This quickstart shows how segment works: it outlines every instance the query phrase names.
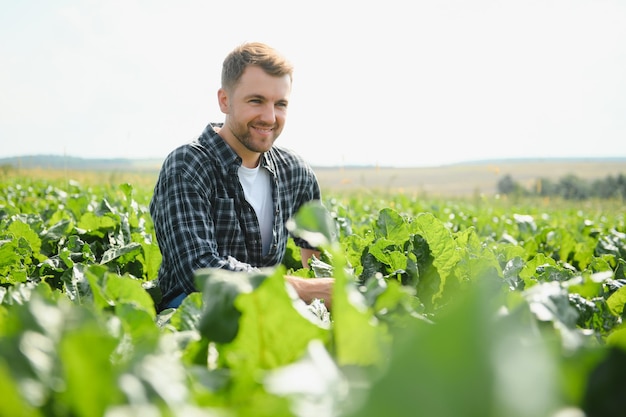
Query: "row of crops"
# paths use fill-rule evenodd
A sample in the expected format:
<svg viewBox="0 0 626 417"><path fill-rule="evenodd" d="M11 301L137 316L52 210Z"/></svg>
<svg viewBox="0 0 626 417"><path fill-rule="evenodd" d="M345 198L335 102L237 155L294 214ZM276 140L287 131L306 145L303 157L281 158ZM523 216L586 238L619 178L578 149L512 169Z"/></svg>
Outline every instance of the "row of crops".
<svg viewBox="0 0 626 417"><path fill-rule="evenodd" d="M584 205L544 200L508 201L494 197L476 197L470 200L421 199L417 196L372 194L325 195L324 207L311 203L288 224L293 232L320 245L324 252L309 270L299 269L298 252L291 241L284 265L250 274L213 270L197 271L198 292L190 295L178 309L156 313L154 306L160 295L154 282L161 259L147 207L152 190L129 185L82 185L73 181L3 179L0 197L0 416L147 416L310 416L565 417L625 415L626 337L623 320L626 297L626 213L618 202L588 202ZM283 281L286 272L306 277L333 276L336 280L331 313L320 301L306 306Z"/></svg>

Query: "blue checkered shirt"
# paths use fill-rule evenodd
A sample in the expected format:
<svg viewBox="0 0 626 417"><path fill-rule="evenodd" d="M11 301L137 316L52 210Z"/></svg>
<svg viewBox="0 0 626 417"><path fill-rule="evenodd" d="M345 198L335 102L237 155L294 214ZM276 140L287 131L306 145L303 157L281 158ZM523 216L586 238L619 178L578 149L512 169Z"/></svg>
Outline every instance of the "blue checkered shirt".
<svg viewBox="0 0 626 417"><path fill-rule="evenodd" d="M306 202L320 199L320 189L314 172L304 160L290 150L275 146L261 156L261 168L270 171L274 215L273 238L268 254L263 255L260 228L254 209L246 200L238 178L238 169L243 161L216 132L210 123L197 140L179 147L169 154L163 163L150 205L150 211L162 257L158 278L158 283L163 295L162 306L183 292L187 294L196 291L193 272L201 268L212 267L238 271L279 264L284 256L289 235L285 223ZM294 239L298 246L311 248L305 241Z"/></svg>

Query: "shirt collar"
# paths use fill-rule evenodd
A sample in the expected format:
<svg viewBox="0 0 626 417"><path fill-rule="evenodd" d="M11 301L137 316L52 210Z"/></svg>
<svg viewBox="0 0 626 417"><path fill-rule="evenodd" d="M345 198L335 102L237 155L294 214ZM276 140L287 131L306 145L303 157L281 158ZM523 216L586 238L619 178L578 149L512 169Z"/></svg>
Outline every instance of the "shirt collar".
<svg viewBox="0 0 626 417"><path fill-rule="evenodd" d="M202 145L213 151L222 163L226 166L233 164L240 166L242 162L241 158L236 153L216 131L216 127L222 128L223 123L209 123L204 130L199 140ZM275 171L274 162L272 156L272 150L261 154L260 165L268 170L273 175L275 175Z"/></svg>
<svg viewBox="0 0 626 417"><path fill-rule="evenodd" d="M222 127L224 123L209 123L200 136L199 139L200 144L206 148L225 166L229 166L234 164L241 165L241 158L236 153L216 131L214 127Z"/></svg>

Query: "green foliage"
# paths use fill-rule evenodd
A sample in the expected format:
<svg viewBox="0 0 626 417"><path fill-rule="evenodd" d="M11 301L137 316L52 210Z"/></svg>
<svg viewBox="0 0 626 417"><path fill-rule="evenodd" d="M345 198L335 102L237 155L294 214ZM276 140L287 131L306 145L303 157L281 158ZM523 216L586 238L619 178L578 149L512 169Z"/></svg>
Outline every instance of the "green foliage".
<svg viewBox="0 0 626 417"><path fill-rule="evenodd" d="M540 204L535 200L476 199L472 201L422 200L407 196L329 196L323 204L308 204L288 223L289 231L318 245L323 255L304 270L291 240L285 264L248 274L209 269L196 271L197 291L186 298L179 308L155 314L160 295L154 282L161 259L147 207L151 192L130 186L87 188L73 182L62 184L24 180L1 183L0 196L0 352L0 416L122 416L131 415L310 416L550 416L567 407L591 411L615 407L608 393L619 393L618 378L611 379L605 370L621 364L626 347L626 330L623 324L626 276L626 218L621 211L598 206ZM282 277L286 272L310 279L329 275L336 278L331 313L319 301L306 306Z"/></svg>

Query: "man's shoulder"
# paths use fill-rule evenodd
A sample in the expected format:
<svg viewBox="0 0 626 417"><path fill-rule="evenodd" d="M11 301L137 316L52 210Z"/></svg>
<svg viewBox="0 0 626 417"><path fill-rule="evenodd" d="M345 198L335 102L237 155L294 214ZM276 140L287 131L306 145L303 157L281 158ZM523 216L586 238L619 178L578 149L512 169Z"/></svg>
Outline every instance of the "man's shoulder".
<svg viewBox="0 0 626 417"><path fill-rule="evenodd" d="M170 152L166 158L166 161L173 163L180 163L178 162L190 163L194 161L197 161L206 156L210 155L207 149L204 145L200 143L199 139L194 139L175 148Z"/></svg>
<svg viewBox="0 0 626 417"><path fill-rule="evenodd" d="M211 161L219 159L220 155L224 154L222 147L223 141L218 140L217 135L213 129L214 124L209 124L200 136L181 145L172 150L166 158L166 162L173 164L184 164L188 166L198 164L204 165ZM225 158L230 155L224 155Z"/></svg>
<svg viewBox="0 0 626 417"><path fill-rule="evenodd" d="M303 181L315 181L315 175L312 168L309 164L300 154L289 148L280 147L274 146L268 154L269 163L280 176L289 182L296 183Z"/></svg>
<svg viewBox="0 0 626 417"><path fill-rule="evenodd" d="M301 155L295 151L289 148L274 145L271 149L268 156L279 165L288 166L298 167L303 168L307 168L310 166Z"/></svg>

